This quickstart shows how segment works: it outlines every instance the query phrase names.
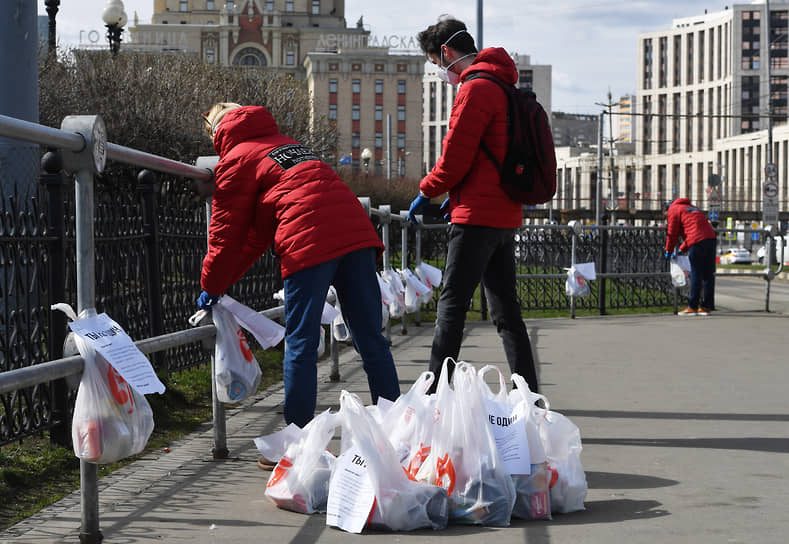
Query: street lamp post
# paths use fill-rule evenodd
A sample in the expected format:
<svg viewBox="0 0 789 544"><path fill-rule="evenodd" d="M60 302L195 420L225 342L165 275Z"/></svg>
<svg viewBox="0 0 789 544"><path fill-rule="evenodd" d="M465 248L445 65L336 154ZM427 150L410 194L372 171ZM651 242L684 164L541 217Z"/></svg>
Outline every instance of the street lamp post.
<svg viewBox="0 0 789 544"><path fill-rule="evenodd" d="M117 54L120 48L121 36L124 27L127 21L127 17L122 0L109 0L102 13L102 18L107 29L107 37L109 44L109 48L113 55Z"/></svg>
<svg viewBox="0 0 789 544"><path fill-rule="evenodd" d="M372 151L368 148L364 148L361 153L361 157L362 161L365 171L365 176L369 175L369 165L372 158Z"/></svg>
<svg viewBox="0 0 789 544"><path fill-rule="evenodd" d="M48 16L48 54L56 54L56 15L59 9L60 0L46 0L45 3L46 9Z"/></svg>

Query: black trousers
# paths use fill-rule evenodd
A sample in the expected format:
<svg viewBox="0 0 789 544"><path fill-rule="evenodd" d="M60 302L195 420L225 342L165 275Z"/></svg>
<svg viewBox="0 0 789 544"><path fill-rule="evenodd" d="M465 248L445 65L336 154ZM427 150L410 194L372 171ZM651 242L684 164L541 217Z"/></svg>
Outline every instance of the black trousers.
<svg viewBox="0 0 789 544"><path fill-rule="evenodd" d="M506 358L512 373L518 373L524 378L533 392L538 392L538 381L529 336L522 317L516 291L513 229L501 229L489 227L453 224L450 228L448 247L442 290L438 303L436 326L431 351L429 369L437 375L431 391L435 391L442 364L447 356L456 361L460 351L467 310L476 287L482 280L492 320L502 341ZM448 380L455 367L450 364Z"/></svg>

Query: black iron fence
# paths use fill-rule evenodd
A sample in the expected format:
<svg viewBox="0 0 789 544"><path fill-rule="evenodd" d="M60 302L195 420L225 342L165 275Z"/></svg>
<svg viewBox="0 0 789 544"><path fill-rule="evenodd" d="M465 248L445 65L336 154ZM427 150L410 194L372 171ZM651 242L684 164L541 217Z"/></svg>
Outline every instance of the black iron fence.
<svg viewBox="0 0 789 544"><path fill-rule="evenodd" d="M195 195L191 180L167 176L160 181L148 171L126 189L97 184L95 202L95 239L96 311L105 312L116 320L132 338L148 338L188 328L187 319L196 309L195 301L200 292L200 272L206 245L206 203ZM75 206L73 180L57 172L45 172L34 195L21 198L3 198L0 215L0 368L3 372L61 358L68 328L63 312L49 310L52 303L65 302L76 308ZM64 424L68 419L76 391L62 380L0 395L0 446L51 428L66 442L70 436ZM268 253L230 290L232 295L257 308L275 306L273 295L282 285L278 263ZM197 342L154 354L152 363L160 375L207 363L210 355Z"/></svg>

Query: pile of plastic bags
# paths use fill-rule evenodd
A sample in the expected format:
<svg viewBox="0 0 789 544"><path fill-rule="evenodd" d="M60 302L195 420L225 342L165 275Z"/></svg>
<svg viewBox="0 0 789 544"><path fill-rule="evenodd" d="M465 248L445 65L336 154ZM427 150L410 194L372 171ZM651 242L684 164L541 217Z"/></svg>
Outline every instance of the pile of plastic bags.
<svg viewBox="0 0 789 544"><path fill-rule="evenodd" d="M509 392L504 376L497 367L489 365L478 370L466 362L457 362L451 385L447 379L446 360L434 394L427 393L435 378L431 372L423 372L411 388L393 403L381 398L376 406L364 406L356 395L342 391L339 412L325 411L302 429L290 424L285 430L254 440L263 456L279 461L267 483L265 494L278 507L307 514L325 512L327 524L356 534L368 528L402 531L424 528L441 529L450 523L507 526L512 517L530 520L551 519L551 514L583 510L587 484L580 460L581 446L580 431L568 418L550 410L547 399L531 392L522 376L512 375L514 386ZM337 458L326 449L337 430L341 429L341 451ZM490 372L498 373L498 388L490 389L484 377ZM541 399L546 409L534 405Z"/></svg>

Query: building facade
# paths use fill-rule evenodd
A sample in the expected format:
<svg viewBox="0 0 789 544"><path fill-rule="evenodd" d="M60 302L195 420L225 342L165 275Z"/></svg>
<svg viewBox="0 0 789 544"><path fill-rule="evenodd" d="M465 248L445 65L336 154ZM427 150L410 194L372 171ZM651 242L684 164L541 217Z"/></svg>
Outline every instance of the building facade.
<svg viewBox="0 0 789 544"><path fill-rule="evenodd" d="M551 127L555 146L558 147L568 146L573 147L586 147L597 143L598 139L598 131L599 119L598 115L584 114L576 114L560 112L553 112L551 116Z"/></svg>
<svg viewBox="0 0 789 544"><path fill-rule="evenodd" d="M609 158L607 148L602 177L603 198L610 206L634 210L658 210L663 203L677 197L686 197L705 210L759 213L762 209L769 134L773 135L772 161L777 167L779 211L786 211L789 204L789 128L786 124L789 80L789 2L771 2L769 24L764 3L734 5L722 11L674 20L671 29L641 34L638 39L637 91L633 101L620 100L620 112L619 137L626 142L622 119L630 117L632 153L619 146ZM559 179L557 195L563 207L593 208L596 195L597 149L558 150ZM773 130L768 132L768 118L772 114Z"/></svg>
<svg viewBox="0 0 789 544"><path fill-rule="evenodd" d="M644 168L637 180L638 189L651 200L651 205L679 196L687 197L706 208L712 200L721 199L724 210L757 211L761 209L765 166L767 162L768 116L772 114L774 127L785 125L787 117L787 89L789 85L789 3L773 1L768 18L765 3L734 5L720 12L674 20L671 29L640 35L638 46L639 70L637 76L636 110L640 112L636 124L636 152L643 156ZM772 157L778 168L781 210L787 207L787 144L784 130L776 130Z"/></svg>
<svg viewBox="0 0 789 544"><path fill-rule="evenodd" d="M421 151L422 119L421 83L425 58L420 54L395 51L387 47L370 47L370 31L365 29L361 19L351 28L345 22L345 0L154 0L154 12L151 24L138 24L130 29L131 41L125 46L141 50L176 52L197 55L207 63L242 66L252 69L269 69L288 74L305 81L313 101L311 115L336 119L339 139L336 161L351 156L353 168L358 168L361 149L370 148L374 156L372 167L382 172L391 170L393 175L419 176L422 170ZM385 133L386 119L391 119L390 137Z"/></svg>

